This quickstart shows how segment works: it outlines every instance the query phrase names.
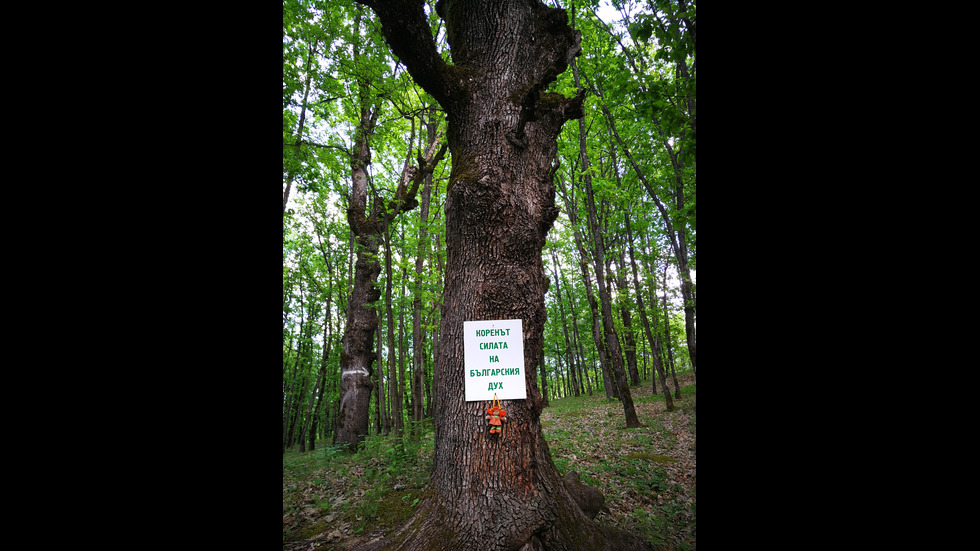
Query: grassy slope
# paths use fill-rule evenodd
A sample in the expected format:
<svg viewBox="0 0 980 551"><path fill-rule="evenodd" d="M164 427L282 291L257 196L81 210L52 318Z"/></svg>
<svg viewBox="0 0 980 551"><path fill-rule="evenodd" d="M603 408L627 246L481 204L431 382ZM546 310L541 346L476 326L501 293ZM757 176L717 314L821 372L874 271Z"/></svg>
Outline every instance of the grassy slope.
<svg viewBox="0 0 980 551"><path fill-rule="evenodd" d="M660 548L686 550L696 546L696 387L691 376L681 378L683 400L675 400L675 411L666 413L662 394L652 395L649 380L631 391L642 427L626 430L621 402L607 401L602 394L554 400L542 415L543 430L549 442L552 458L562 475L574 469L585 482L605 494L608 511L598 515L596 522L617 526L643 536ZM360 451L351 457L324 447L311 453L286 452L283 462L283 529L284 549L345 550L395 529L410 517L427 484L433 448L431 428L424 425L422 438L371 437Z"/></svg>

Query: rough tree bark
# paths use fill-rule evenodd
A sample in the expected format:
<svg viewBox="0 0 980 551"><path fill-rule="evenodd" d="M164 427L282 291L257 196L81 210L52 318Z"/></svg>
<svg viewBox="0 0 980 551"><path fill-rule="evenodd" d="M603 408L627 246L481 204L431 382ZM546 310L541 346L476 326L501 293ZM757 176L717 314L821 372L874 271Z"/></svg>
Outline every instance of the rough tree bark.
<svg viewBox="0 0 980 551"><path fill-rule="evenodd" d="M368 432L370 398L374 385L372 381L373 341L378 322L378 315L373 305L379 298L380 292L374 284L380 272L380 265L377 259L380 241L380 230L376 212L367 211L368 166L371 159L369 141L377 120L378 110L363 106L351 158L352 186L347 215L349 224L356 244L356 258L351 294L348 304L346 325L341 341L341 384L340 413L334 439L335 444L344 443L354 452L358 443Z"/></svg>
<svg viewBox="0 0 980 551"><path fill-rule="evenodd" d="M572 98L544 92L580 50L581 35L569 28L565 10L547 8L540 0L440 0L435 9L444 20L454 64L447 64L437 52L422 0L357 0L377 12L388 44L416 81L441 104L448 116L448 142L454 158L445 207L447 260L435 413L435 456L429 491L410 521L388 540L374 543L375 547L434 550L599 549L643 548L642 540L594 524L568 491L553 462L539 422L543 403L533 375L542 348L545 317L544 294L548 286L541 255L546 236L556 217L553 180L558 134L565 121L583 116L583 95ZM523 319L527 399L502 402L508 418L500 435L490 435L483 415L488 403L464 401L463 326L464 320Z"/></svg>
<svg viewBox="0 0 980 551"><path fill-rule="evenodd" d="M445 155L446 143L436 152L437 142L431 146L424 157L420 155L418 161L419 167L405 166L393 200L386 205L376 199L371 211L367 212L368 165L371 158L369 141L377 116L377 110L362 106L361 119L351 161L352 173L352 189L348 211L348 222L357 243L357 255L352 292L348 305L347 324L343 335L340 359L341 371L341 403L334 443L347 445L351 451L356 451L357 445L367 434L371 391L374 386L371 379L374 357L373 342L379 320L375 308L371 307L380 297L380 291L375 284L381 270L378 255L383 233L392 220L401 213L412 209L418 204L415 198L421 181Z"/></svg>

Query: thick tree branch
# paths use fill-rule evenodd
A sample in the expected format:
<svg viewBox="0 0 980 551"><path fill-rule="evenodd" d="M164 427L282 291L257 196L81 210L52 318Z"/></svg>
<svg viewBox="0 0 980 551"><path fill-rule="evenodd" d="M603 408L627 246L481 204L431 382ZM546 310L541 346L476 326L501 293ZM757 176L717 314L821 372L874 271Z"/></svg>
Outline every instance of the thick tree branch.
<svg viewBox="0 0 980 551"><path fill-rule="evenodd" d="M289 144L289 146L294 147L298 147L302 145L306 145L323 149L334 149L342 152L348 156L352 155L351 154L350 150L342 146L325 144L316 143L305 139L300 139L297 143L293 144Z"/></svg>
<svg viewBox="0 0 980 551"><path fill-rule="evenodd" d="M424 157L420 154L418 158L418 167L409 165L404 168L396 192L392 207L387 215L386 223L402 212L410 210L418 205L416 198L420 184L428 174L431 174L444 157L448 146L446 142L440 142L442 135L441 133L429 147Z"/></svg>
<svg viewBox="0 0 980 551"><path fill-rule="evenodd" d="M445 105L451 93L452 84L447 76L449 66L442 59L437 49L424 10L425 0L356 0L357 2L370 8L376 13L381 23L383 33L392 51L407 68L413 79L441 104Z"/></svg>

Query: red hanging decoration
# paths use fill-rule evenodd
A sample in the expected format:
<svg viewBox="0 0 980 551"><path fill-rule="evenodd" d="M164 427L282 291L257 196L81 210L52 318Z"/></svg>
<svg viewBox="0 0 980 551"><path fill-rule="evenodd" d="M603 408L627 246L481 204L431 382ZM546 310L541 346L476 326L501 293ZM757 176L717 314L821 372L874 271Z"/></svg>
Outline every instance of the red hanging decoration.
<svg viewBox="0 0 980 551"><path fill-rule="evenodd" d="M485 417L488 420L490 428L490 434L500 434L502 422L505 420L506 412L499 407L499 401L495 393L491 407L487 409L487 413Z"/></svg>

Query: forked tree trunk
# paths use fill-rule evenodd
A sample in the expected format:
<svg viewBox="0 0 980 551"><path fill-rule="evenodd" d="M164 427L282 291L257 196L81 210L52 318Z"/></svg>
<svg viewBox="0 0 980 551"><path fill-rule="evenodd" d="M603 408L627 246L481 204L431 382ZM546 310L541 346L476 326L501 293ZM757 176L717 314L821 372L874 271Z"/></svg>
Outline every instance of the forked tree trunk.
<svg viewBox="0 0 980 551"><path fill-rule="evenodd" d="M419 167L405 165L393 200L386 206L375 204L371 211L367 211L367 167L371 157L368 140L373 130L378 111L362 107L362 114L352 158L352 190L347 219L357 242L358 248L352 292L348 305L347 325L343 336L340 360L341 370L341 386L340 409L334 444L345 444L352 452L367 434L371 391L374 387L371 367L375 358L373 348L375 332L379 322L376 310L372 305L380 299L380 291L375 284L381 271L378 255L383 233L394 218L418 205L415 198L422 180L441 160L447 145L436 151L437 142L430 146L424 157L418 156Z"/></svg>
<svg viewBox="0 0 980 551"><path fill-rule="evenodd" d="M377 218L377 209L372 213L367 210L368 165L371 159L369 141L377 119L377 111L363 105L351 161L352 175L352 191L348 211L348 221L357 244L356 262L344 333L341 340L342 346L340 358L341 380L340 413L334 439L335 444L345 444L351 451L355 451L359 442L367 435L370 399L374 385L371 379L374 357L373 342L378 323L378 315L373 305L381 295L375 284L381 269L378 257L380 242L380 229Z"/></svg>
<svg viewBox="0 0 980 551"><path fill-rule="evenodd" d="M545 318L544 294L548 286L541 255L546 237L557 215L552 182L559 130L567 120L582 116L583 97L570 98L543 92L579 51L580 34L568 28L566 11L548 8L538 0L440 0L436 9L445 22L454 65L445 64L436 49L421 0L358 0L376 10L389 45L419 84L442 104L448 116L448 138L454 161L445 203L447 260L435 413L435 453L430 488L411 520L387 541L379 542L374 547L429 550L600 549L642 548L641 540L596 526L578 504L555 467L541 429L542 400L533 375L542 349ZM488 402L465 402L463 332L464 320L523 319L527 400L502 401L507 414L502 434L490 435L484 415Z"/></svg>

